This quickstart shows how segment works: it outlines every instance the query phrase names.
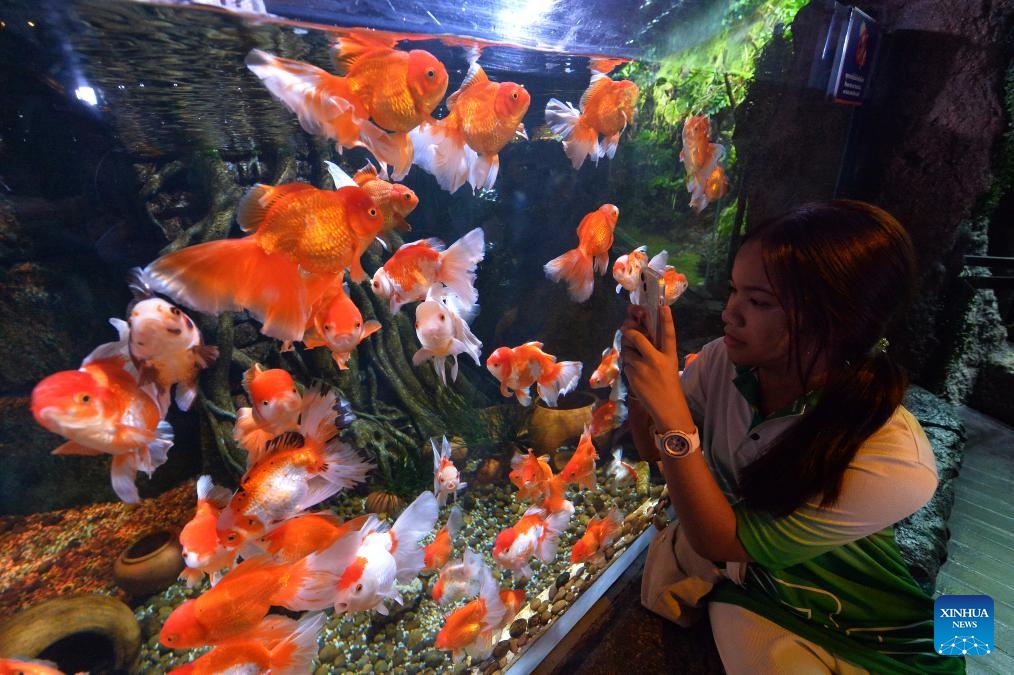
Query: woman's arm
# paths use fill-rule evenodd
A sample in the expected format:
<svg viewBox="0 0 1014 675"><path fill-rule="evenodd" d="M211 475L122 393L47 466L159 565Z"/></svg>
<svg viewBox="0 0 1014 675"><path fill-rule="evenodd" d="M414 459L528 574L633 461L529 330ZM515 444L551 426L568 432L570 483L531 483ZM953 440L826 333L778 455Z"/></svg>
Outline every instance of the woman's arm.
<svg viewBox="0 0 1014 675"><path fill-rule="evenodd" d="M679 380L678 361L672 316L668 307L660 309L662 343L657 350L647 338L644 327L644 308L631 304L627 319L621 328L624 372L632 395L628 397L629 422L638 452L644 459L660 459L654 441L654 431L680 430L690 433L696 428ZM732 562L751 560L736 535L736 517L724 494L711 474L700 449L678 460L662 453L660 465L668 487L669 496L691 544L698 553L711 560Z"/></svg>

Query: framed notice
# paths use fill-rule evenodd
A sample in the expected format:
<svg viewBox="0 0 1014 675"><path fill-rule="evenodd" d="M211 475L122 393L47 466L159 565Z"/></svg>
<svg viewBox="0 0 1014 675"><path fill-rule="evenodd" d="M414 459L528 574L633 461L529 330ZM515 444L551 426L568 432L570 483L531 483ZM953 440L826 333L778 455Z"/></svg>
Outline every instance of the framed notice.
<svg viewBox="0 0 1014 675"><path fill-rule="evenodd" d="M867 96L870 86L875 51L879 40L879 30L877 24L871 17L855 7L850 7L848 15L848 20L844 31L840 34L828 84L827 93L835 102L856 105L861 104Z"/></svg>

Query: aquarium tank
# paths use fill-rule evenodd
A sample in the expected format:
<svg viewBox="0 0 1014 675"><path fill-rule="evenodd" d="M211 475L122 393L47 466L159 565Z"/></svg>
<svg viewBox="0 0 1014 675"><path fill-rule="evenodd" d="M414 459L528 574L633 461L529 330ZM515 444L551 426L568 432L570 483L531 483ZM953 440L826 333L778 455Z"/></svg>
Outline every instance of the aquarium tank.
<svg viewBox="0 0 1014 675"><path fill-rule="evenodd" d="M637 457L627 430L617 331L631 302L657 300L673 307L682 357L718 336L728 261L745 224L740 194L749 143L736 135L736 115L763 68L767 46L787 39L801 0L693 0L685 2L169 2L14 0L0 8L0 258L2 433L0 658L47 660L63 672L167 673L193 662L301 672L492 672L512 668L639 540L665 505L661 477Z"/></svg>

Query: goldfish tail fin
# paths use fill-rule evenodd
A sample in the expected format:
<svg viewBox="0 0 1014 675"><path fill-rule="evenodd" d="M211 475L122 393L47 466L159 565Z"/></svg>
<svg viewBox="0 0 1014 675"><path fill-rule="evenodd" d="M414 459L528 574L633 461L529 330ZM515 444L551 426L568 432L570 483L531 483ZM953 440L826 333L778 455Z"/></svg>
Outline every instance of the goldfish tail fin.
<svg viewBox="0 0 1014 675"><path fill-rule="evenodd" d="M548 406L555 407L559 396L565 395L574 389L578 384L583 366L580 361L565 361L557 363L552 376L544 382L540 380L538 384L538 390L541 397Z"/></svg>
<svg viewBox="0 0 1014 675"><path fill-rule="evenodd" d="M413 162L414 156L413 142L408 133L394 132L389 133L367 120L358 120L360 144L367 148L381 164L385 171L388 165L392 166L391 177L392 181L399 181L406 176Z"/></svg>
<svg viewBox="0 0 1014 675"><path fill-rule="evenodd" d="M303 617L299 620L293 632L274 647L270 653L270 672L274 675L298 675L311 672L313 659L318 655L317 638L324 624L325 614L318 612Z"/></svg>
<svg viewBox="0 0 1014 675"><path fill-rule="evenodd" d="M396 561L397 567L396 579L400 583L406 583L415 578L424 567L424 553L419 541L432 531L439 514L439 509L436 497L433 492L427 491L420 494L399 516L391 529L397 545L391 552Z"/></svg>
<svg viewBox="0 0 1014 675"><path fill-rule="evenodd" d="M558 282L562 280L566 281L570 297L577 302L584 302L591 296L594 284L593 260L579 248L575 248L550 261L544 265L544 270L547 276L551 281Z"/></svg>
<svg viewBox="0 0 1014 675"><path fill-rule="evenodd" d="M468 176L467 149L464 138L459 129L449 127L440 120L432 122L425 122L409 132L414 148L414 163L421 168L435 177L441 188L453 194L464 184Z"/></svg>
<svg viewBox="0 0 1014 675"><path fill-rule="evenodd" d="M302 339L309 313L308 290L296 263L281 254L267 254L252 236L242 238L218 240L193 245L158 258L145 269L155 290L201 312L216 315L226 311L247 310L262 323L261 331L264 335L282 340L298 341Z"/></svg>
<svg viewBox="0 0 1014 675"><path fill-rule="evenodd" d="M545 114L547 124L554 133L562 139L564 151L575 169L579 169L583 163L586 157L592 157L595 162L604 154L598 143L598 135L596 131L582 121L580 111L571 104L562 102L554 98L547 103Z"/></svg>
<svg viewBox="0 0 1014 675"><path fill-rule="evenodd" d="M449 288L464 302L464 306L470 309L474 306L478 299L478 294L474 286L476 275L476 266L483 260L485 253L485 241L483 228L479 227L470 231L456 241L441 254L440 269L436 278Z"/></svg>
<svg viewBox="0 0 1014 675"><path fill-rule="evenodd" d="M468 182L472 186L473 191L481 189L492 189L499 172L499 158L498 154L482 154L470 152L468 156Z"/></svg>
<svg viewBox="0 0 1014 675"><path fill-rule="evenodd" d="M355 448L342 440L335 438L325 446L325 456L328 468L320 476L331 485L336 486L338 490L350 488L365 481L368 473L375 465L361 458L359 454Z"/></svg>
<svg viewBox="0 0 1014 675"><path fill-rule="evenodd" d="M316 383L307 390L301 399L300 422L300 432L305 438L314 440L322 444L327 442L338 432L335 425L337 397L334 390L324 391L320 383Z"/></svg>

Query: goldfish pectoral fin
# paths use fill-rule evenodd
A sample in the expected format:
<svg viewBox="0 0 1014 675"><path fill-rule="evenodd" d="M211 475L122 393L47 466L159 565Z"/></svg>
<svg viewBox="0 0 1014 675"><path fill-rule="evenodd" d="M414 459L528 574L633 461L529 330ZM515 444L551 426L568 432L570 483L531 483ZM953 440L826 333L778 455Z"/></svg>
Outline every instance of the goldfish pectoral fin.
<svg viewBox="0 0 1014 675"><path fill-rule="evenodd" d="M381 330L382 326L380 322L372 319L366 321L363 325L362 331L360 339L360 343L366 338L376 332Z"/></svg>
<svg viewBox="0 0 1014 675"><path fill-rule="evenodd" d="M176 385L175 396L175 401L178 408L182 411L188 411L196 398L198 392L196 381L189 381L191 382L179 383Z"/></svg>
<svg viewBox="0 0 1014 675"><path fill-rule="evenodd" d="M528 390L526 389L519 389L514 392L520 404L524 406L528 406L531 404L532 400Z"/></svg>
<svg viewBox="0 0 1014 675"><path fill-rule="evenodd" d="M136 475L136 457L132 454L114 456L111 468L111 484L114 491L123 502L131 504L139 503L140 499L135 483Z"/></svg>
<svg viewBox="0 0 1014 675"><path fill-rule="evenodd" d="M413 366L419 366L427 360L435 356L434 352L427 348L423 347L418 350L413 354L412 361Z"/></svg>
<svg viewBox="0 0 1014 675"><path fill-rule="evenodd" d="M339 370L348 370L348 362L351 357L351 353L332 351L332 358Z"/></svg>
<svg viewBox="0 0 1014 675"><path fill-rule="evenodd" d="M73 441L68 441L59 446L51 452L55 455L70 455L95 456L105 454L102 450L93 449Z"/></svg>

